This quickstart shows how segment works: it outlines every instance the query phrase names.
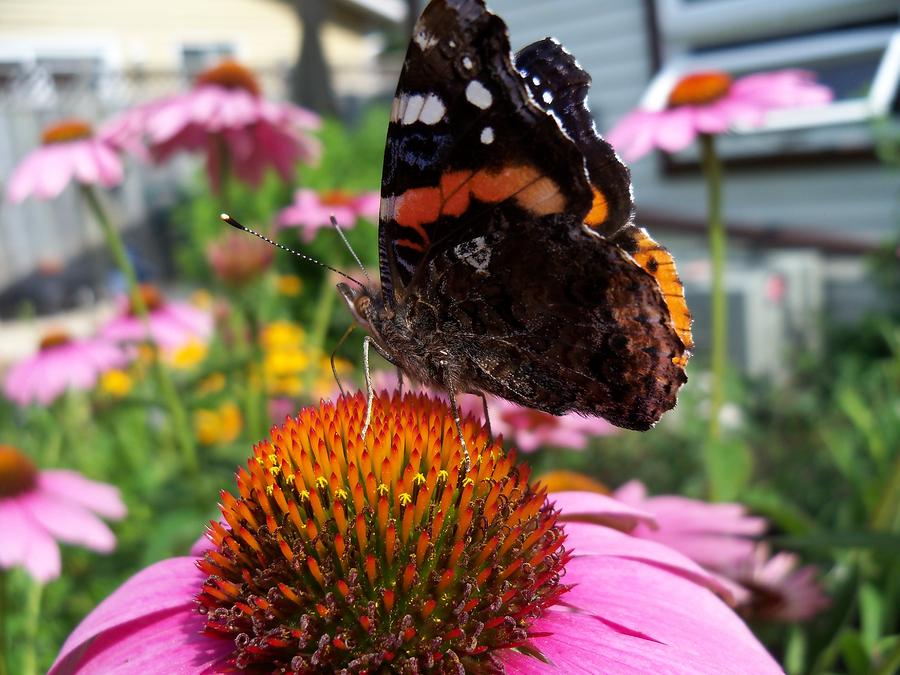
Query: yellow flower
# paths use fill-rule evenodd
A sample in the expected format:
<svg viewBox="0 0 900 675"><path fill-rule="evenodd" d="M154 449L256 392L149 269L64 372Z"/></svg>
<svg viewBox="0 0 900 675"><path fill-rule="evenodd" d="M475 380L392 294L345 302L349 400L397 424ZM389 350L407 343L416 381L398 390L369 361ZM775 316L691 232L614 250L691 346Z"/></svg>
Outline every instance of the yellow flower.
<svg viewBox="0 0 900 675"><path fill-rule="evenodd" d="M293 350L278 350L269 352L265 357L264 368L267 376L274 377L292 375L304 371L309 365L309 357L302 351L297 349Z"/></svg>
<svg viewBox="0 0 900 675"><path fill-rule="evenodd" d="M296 297L301 293L303 285L302 280L298 275L280 275L276 277L276 289L279 294L289 297Z"/></svg>
<svg viewBox="0 0 900 675"><path fill-rule="evenodd" d="M206 409L197 410L194 416L194 427L196 436L199 442L203 445L211 445L217 442L219 435L219 416L215 411Z"/></svg>
<svg viewBox="0 0 900 675"><path fill-rule="evenodd" d="M239 437L243 424L243 418L239 407L234 402L228 402L219 407L219 443L226 444L233 442Z"/></svg>
<svg viewBox="0 0 900 675"><path fill-rule="evenodd" d="M263 330L261 336L261 342L263 347L268 350L282 348L296 347L303 342L305 338L305 334L302 328L298 325L288 321L280 320L268 324Z"/></svg>
<svg viewBox="0 0 900 675"><path fill-rule="evenodd" d="M208 346L198 340L192 340L169 355L167 359L171 366L177 369L189 369L194 367L201 363L205 358L208 352Z"/></svg>
<svg viewBox="0 0 900 675"><path fill-rule="evenodd" d="M120 398L126 396L131 390L133 386L132 378L125 370L113 369L102 374L100 381L100 389L105 394L115 398Z"/></svg>
<svg viewBox="0 0 900 675"><path fill-rule="evenodd" d="M217 410L203 409L199 410L195 413L194 420L195 435L202 445L227 444L236 440L239 436L243 426L243 416L238 406L232 402L225 402Z"/></svg>

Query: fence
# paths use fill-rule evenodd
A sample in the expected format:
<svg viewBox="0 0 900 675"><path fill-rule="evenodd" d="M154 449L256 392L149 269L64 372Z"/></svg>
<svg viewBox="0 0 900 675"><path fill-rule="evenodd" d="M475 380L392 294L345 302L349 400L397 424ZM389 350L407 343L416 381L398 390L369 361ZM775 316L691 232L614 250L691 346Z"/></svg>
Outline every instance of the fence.
<svg viewBox="0 0 900 675"><path fill-rule="evenodd" d="M0 68L0 186L3 190L13 168L39 142L41 131L46 125L65 118L78 117L94 123L99 123L134 105L185 90L192 82L185 72L99 72L89 68L82 72L52 73L40 67L30 69L4 73ZM50 201L29 200L13 206L0 197L0 292L15 282L44 268L57 269L100 244L101 233L70 189L57 199ZM128 228L146 222L151 211L173 203L184 178L198 164L186 158L157 168L129 159L125 183L111 192L110 205L116 216L115 221ZM373 64L369 70L333 69L336 89L349 109L359 108L358 100L387 95L397 75L392 68ZM287 96L287 72L284 68L256 71L266 95L277 100Z"/></svg>

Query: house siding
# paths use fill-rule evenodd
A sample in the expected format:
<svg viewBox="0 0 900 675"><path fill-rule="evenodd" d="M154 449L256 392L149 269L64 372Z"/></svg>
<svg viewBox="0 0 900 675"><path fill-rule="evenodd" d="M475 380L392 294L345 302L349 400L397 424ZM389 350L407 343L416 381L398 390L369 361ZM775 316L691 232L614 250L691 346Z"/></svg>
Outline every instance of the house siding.
<svg viewBox="0 0 900 675"><path fill-rule="evenodd" d="M874 162L844 162L835 159L816 166L779 166L777 159L764 168L735 168L727 170L725 218L736 222L849 237L875 243L897 234L900 216L897 174ZM653 73L645 3L608 0L491 0L490 6L508 22L514 50L548 34L558 38L594 78L589 101L600 130L607 130L639 101ZM659 158L650 156L631 164L637 205L655 211L668 211L683 217L703 219L705 211L705 190L699 173L668 175L661 170ZM840 133L842 129L819 129L816 133Z"/></svg>

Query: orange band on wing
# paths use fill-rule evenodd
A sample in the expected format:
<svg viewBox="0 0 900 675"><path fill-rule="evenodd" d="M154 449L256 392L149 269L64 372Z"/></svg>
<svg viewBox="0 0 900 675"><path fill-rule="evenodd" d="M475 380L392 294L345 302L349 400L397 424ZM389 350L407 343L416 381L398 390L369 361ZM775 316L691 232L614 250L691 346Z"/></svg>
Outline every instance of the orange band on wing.
<svg viewBox="0 0 900 675"><path fill-rule="evenodd" d="M606 219L608 215L608 203L606 198L602 191L593 186L593 198L592 207L585 219L585 224L591 227L597 226L603 223Z"/></svg>
<svg viewBox="0 0 900 675"><path fill-rule="evenodd" d="M685 299L683 286L677 274L673 258L669 252L648 236L645 231L634 228L637 233L637 251L631 254L636 263L656 279L662 293L677 335L688 350L693 349L693 341L691 333L691 316ZM684 366L688 357L676 357L674 363Z"/></svg>
<svg viewBox="0 0 900 675"><path fill-rule="evenodd" d="M468 209L472 198L487 203L497 203L513 198L520 207L537 216L563 212L566 207L566 201L557 184L531 165L518 165L504 168L496 172L485 170L476 172L466 171L448 172L442 176L439 187L412 188L397 196L385 216L394 220L401 226L413 229L427 246L430 240L423 225L434 222L442 215L461 216Z"/></svg>

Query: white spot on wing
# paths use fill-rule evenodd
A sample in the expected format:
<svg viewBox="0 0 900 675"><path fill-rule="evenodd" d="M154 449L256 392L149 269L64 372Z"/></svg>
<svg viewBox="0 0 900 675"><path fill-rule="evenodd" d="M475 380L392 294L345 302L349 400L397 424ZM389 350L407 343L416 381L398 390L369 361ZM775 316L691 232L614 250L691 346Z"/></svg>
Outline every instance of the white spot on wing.
<svg viewBox="0 0 900 675"><path fill-rule="evenodd" d="M428 125L435 124L443 119L446 109L440 97L433 93L431 93L426 96L424 104L418 117L420 121Z"/></svg>
<svg viewBox="0 0 900 675"><path fill-rule="evenodd" d="M542 98L545 103L549 105L553 102L554 98L551 92L550 91L546 91L542 93Z"/></svg>
<svg viewBox="0 0 900 675"><path fill-rule="evenodd" d="M474 268L476 274L481 275L487 275L491 257L491 250L487 245L484 237L478 237L472 240L464 242L454 247L454 252L458 258Z"/></svg>
<svg viewBox="0 0 900 675"><path fill-rule="evenodd" d="M467 87L465 92L467 100L472 104L481 109L488 109L492 104L492 94L482 83L477 80L472 80Z"/></svg>
<svg viewBox="0 0 900 675"><path fill-rule="evenodd" d="M417 32L414 39L417 44L423 52L429 50L438 43L438 39L423 29Z"/></svg>
<svg viewBox="0 0 900 675"><path fill-rule="evenodd" d="M474 66L474 64L472 60L469 56L464 56L462 60L462 63L463 67L467 70L471 70Z"/></svg>
<svg viewBox="0 0 900 675"><path fill-rule="evenodd" d="M540 78L536 75L532 77L532 81L535 86L540 86L541 82Z"/></svg>
<svg viewBox="0 0 900 675"><path fill-rule="evenodd" d="M495 140L494 131L492 127L488 126L483 129L480 136L480 139L483 144L490 144Z"/></svg>
<svg viewBox="0 0 900 675"><path fill-rule="evenodd" d="M407 125L411 124L417 120L424 105L425 101L424 97L418 94L408 97L407 104L402 114L402 124Z"/></svg>

